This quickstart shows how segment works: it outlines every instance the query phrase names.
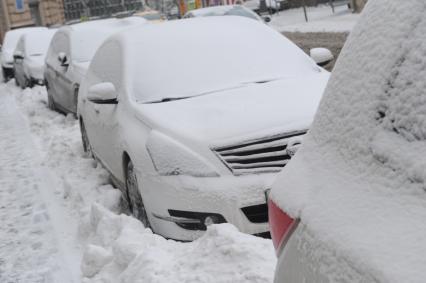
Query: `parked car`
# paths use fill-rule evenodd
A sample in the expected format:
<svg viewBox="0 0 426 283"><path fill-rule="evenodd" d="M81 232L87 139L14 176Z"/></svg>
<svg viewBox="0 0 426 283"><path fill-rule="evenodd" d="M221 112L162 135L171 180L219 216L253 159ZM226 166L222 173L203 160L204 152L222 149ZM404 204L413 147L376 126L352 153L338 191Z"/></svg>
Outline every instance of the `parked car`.
<svg viewBox="0 0 426 283"><path fill-rule="evenodd" d="M241 16L245 17L259 21L263 21L267 22L271 21L269 17L264 17L263 19L256 14L252 11L240 5L224 5L222 6L215 6L192 10L186 13L183 18L203 17L214 16Z"/></svg>
<svg viewBox="0 0 426 283"><path fill-rule="evenodd" d="M32 87L37 84L40 85L44 85L44 70L46 53L56 29L43 29L39 30L36 30L22 34L13 53L14 61L14 75L16 84L22 88L28 87Z"/></svg>
<svg viewBox="0 0 426 283"><path fill-rule="evenodd" d="M284 10L284 9L289 8L289 1L287 0L265 0L265 6L261 8L261 1L259 0L248 0L243 3L243 6L258 13L263 12L269 11L273 13Z"/></svg>
<svg viewBox="0 0 426 283"><path fill-rule="evenodd" d="M126 30L111 37L98 49L80 89L78 110L84 149L98 159L111 174L114 181L128 199L131 212L147 226L165 237L183 240L192 240L201 235L208 224L230 222L247 234L268 235L267 210L265 194L275 176L290 159L310 125L329 75L301 50L282 35L259 22L241 17L209 17L166 22L160 25L147 25ZM256 50L269 50L253 56Z"/></svg>
<svg viewBox="0 0 426 283"><path fill-rule="evenodd" d="M396 1L379 0L369 1L357 26L353 29L334 69L312 126L297 154L278 176L270 194L269 211L272 238L279 256L274 282L424 282L426 275L426 191L425 159L426 141L425 115L426 111L425 77L426 73L426 37L426 20L424 16L425 1Z"/></svg>
<svg viewBox="0 0 426 283"><path fill-rule="evenodd" d="M1 56L0 58L1 62L3 78L5 82L6 82L14 77L13 66L13 60L14 62L13 54L19 39L22 35L30 31L46 30L48 28L40 27L32 27L28 28L23 28L11 30L6 33L3 40Z"/></svg>
<svg viewBox="0 0 426 283"><path fill-rule="evenodd" d="M137 12L132 15L137 16L138 16L143 18L150 22L157 23L164 22L167 18L159 12L155 10L149 9L145 9L145 10Z"/></svg>
<svg viewBox="0 0 426 283"><path fill-rule="evenodd" d="M77 100L79 85L87 70L89 63L97 49L108 36L114 33L146 22L144 19L137 17L128 17L119 19L115 18L85 22L62 27L56 32L51 42L46 58L46 66L44 76L48 94L48 104L49 108L68 113L76 113Z"/></svg>

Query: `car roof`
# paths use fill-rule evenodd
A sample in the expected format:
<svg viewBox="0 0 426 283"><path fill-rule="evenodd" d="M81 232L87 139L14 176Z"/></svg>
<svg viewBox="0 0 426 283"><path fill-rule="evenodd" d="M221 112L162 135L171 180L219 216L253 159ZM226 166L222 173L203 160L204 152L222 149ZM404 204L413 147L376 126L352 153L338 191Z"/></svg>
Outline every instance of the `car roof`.
<svg viewBox="0 0 426 283"><path fill-rule="evenodd" d="M126 26L131 26L135 24L142 23L146 22L146 20L140 17L128 17L124 18L110 18L106 19L94 20L69 25L61 27L60 30L71 32L86 32L90 31L97 32L95 31L103 32L107 32L113 29L118 29L122 28Z"/></svg>

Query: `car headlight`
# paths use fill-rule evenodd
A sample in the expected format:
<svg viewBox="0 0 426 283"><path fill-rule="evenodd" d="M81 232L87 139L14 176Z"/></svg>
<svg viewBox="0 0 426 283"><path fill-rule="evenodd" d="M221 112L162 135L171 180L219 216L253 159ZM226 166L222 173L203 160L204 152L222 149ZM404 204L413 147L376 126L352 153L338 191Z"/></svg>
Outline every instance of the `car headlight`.
<svg viewBox="0 0 426 283"><path fill-rule="evenodd" d="M154 166L160 175L168 176L173 175L189 175L199 177L215 177L219 176L218 174L208 162L185 146L165 135L156 131L152 131L146 144L146 147L154 165Z"/></svg>

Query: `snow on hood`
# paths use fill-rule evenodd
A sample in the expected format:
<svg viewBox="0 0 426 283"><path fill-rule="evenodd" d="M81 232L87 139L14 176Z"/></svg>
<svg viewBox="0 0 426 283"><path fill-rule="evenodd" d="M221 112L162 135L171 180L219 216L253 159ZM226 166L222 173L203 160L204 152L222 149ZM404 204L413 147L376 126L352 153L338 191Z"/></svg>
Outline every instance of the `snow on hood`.
<svg viewBox="0 0 426 283"><path fill-rule="evenodd" d="M248 138L253 135L268 135L287 132L295 130L304 130L309 128L328 79L329 74L325 70L307 78L291 78L259 84L250 84L237 88L180 100L168 102L136 105L140 110L139 117L145 117L159 128L190 139L204 141L209 143L226 140Z"/></svg>
<svg viewBox="0 0 426 283"><path fill-rule="evenodd" d="M345 46L336 65L310 131L296 155L278 177L271 193L272 199L289 214L300 219L316 238L359 271L370 275L379 282L423 282L426 277L426 191L426 163L424 157L426 153L426 101L425 96L426 84L424 79L426 75L426 41L424 35L426 31L426 3L422 0L399 1L377 0L369 2Z"/></svg>

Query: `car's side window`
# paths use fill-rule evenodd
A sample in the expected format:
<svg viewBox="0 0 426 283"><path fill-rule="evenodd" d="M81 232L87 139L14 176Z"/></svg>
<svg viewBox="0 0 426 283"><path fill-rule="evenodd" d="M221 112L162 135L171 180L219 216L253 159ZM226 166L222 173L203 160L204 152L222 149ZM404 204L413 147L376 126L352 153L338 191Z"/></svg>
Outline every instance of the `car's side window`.
<svg viewBox="0 0 426 283"><path fill-rule="evenodd" d="M60 67L60 62L58 59L60 53L64 53L68 58L69 61L71 56L69 46L69 40L67 35L61 32L57 32L53 38L52 41L48 54L47 59L46 58L47 63L56 69Z"/></svg>
<svg viewBox="0 0 426 283"><path fill-rule="evenodd" d="M114 41L110 41L100 47L92 61L91 69L90 74L91 78L90 80L91 84L94 84L104 82L109 82L113 84L118 91L122 85L122 65L123 65L120 45Z"/></svg>

